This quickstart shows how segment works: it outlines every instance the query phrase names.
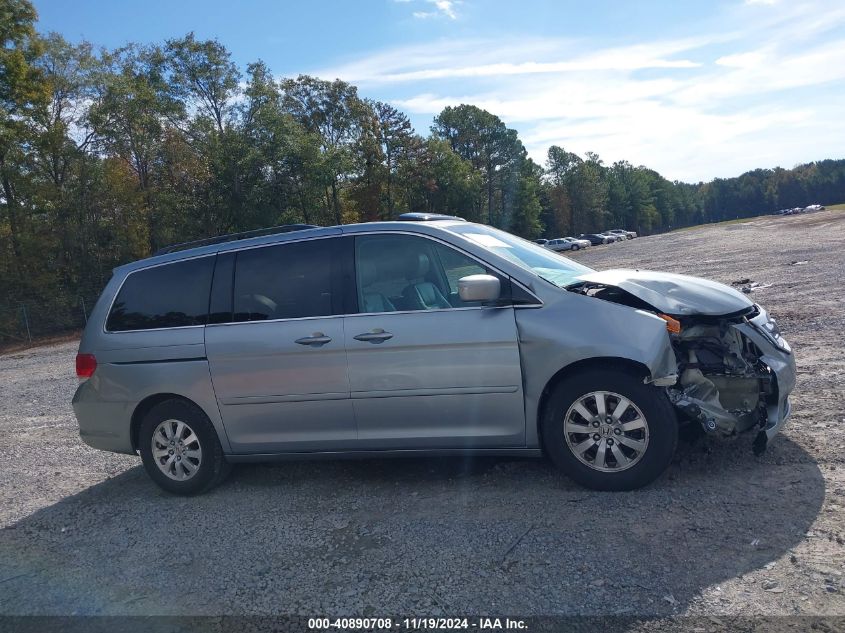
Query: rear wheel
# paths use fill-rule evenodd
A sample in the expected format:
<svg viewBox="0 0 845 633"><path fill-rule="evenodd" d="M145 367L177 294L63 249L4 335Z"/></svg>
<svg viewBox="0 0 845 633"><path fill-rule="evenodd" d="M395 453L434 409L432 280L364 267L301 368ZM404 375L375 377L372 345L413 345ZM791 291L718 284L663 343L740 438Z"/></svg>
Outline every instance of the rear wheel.
<svg viewBox="0 0 845 633"><path fill-rule="evenodd" d="M195 405L180 399L172 399L160 403L151 409L142 421L139 433L139 447L144 467L149 475L160 487L174 494L191 495L206 491L220 483L230 471L230 465L226 461L215 429L205 413Z"/></svg>
<svg viewBox="0 0 845 633"><path fill-rule="evenodd" d="M542 435L546 452L557 466L579 484L598 490L630 490L644 486L656 479L670 464L677 443L678 425L674 410L660 389L643 383L642 378L628 372L616 370L601 371L590 370L569 379L558 385L549 399L542 418Z"/></svg>

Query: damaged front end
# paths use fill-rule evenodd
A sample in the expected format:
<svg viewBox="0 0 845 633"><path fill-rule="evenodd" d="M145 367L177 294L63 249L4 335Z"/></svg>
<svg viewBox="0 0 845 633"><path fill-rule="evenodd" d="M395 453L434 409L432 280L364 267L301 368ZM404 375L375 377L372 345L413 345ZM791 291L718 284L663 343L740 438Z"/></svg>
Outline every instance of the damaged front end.
<svg viewBox="0 0 845 633"><path fill-rule="evenodd" d="M679 379L677 384L666 389L670 401L690 419L698 421L706 431L730 435L757 427L763 429L767 420L767 403L774 393L774 377L769 367L762 362L760 350L734 326L747 322L747 314L719 318L709 317L704 323L694 317L685 317L681 323L679 333L670 335L679 367Z"/></svg>
<svg viewBox="0 0 845 633"><path fill-rule="evenodd" d="M795 383L795 363L788 345L764 310L733 289L716 283L691 277L644 271L608 271L581 276L580 283L568 288L582 294L654 312L666 320L670 340L678 366L677 380L671 385L664 384L668 398L686 420L696 422L708 433L729 435L758 430L753 449L759 454L764 451L768 441L784 423L789 414L788 395Z"/></svg>

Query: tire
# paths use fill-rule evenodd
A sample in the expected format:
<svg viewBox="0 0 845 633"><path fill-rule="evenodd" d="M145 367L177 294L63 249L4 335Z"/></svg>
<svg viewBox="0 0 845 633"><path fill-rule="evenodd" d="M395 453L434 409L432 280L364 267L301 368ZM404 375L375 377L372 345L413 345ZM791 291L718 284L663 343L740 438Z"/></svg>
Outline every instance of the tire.
<svg viewBox="0 0 845 633"><path fill-rule="evenodd" d="M576 251L580 249L580 246L576 244L572 246L572 250Z"/></svg>
<svg viewBox="0 0 845 633"><path fill-rule="evenodd" d="M139 448L144 466L149 476L163 489L173 494L189 496L205 492L222 482L229 473L232 466L225 460L216 430L204 412L194 404L182 399L170 399L155 405L142 420L139 432ZM154 435L157 449L161 454L157 456L153 453Z"/></svg>
<svg viewBox="0 0 845 633"><path fill-rule="evenodd" d="M633 490L647 485L660 476L670 464L678 442L678 424L675 412L662 390L644 383L635 373L617 370L587 370L562 382L554 389L543 411L541 422L541 433L545 452L556 466L580 485L596 490L609 491ZM599 422L596 392L600 392L607 412L604 423ZM616 409L622 398L630 403L616 419ZM579 412L578 405L588 414L588 418Z"/></svg>

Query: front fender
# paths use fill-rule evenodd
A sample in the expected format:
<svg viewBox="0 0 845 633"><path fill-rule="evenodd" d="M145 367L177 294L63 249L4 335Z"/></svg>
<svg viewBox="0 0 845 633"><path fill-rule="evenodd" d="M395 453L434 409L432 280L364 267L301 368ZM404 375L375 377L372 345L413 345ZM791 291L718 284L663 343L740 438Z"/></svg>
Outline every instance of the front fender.
<svg viewBox="0 0 845 633"><path fill-rule="evenodd" d="M531 422L538 420L540 403L545 389L554 376L563 369L580 361L605 358L622 358L647 367L650 380L664 379L673 382L677 371L677 365L664 321L653 313L565 291L539 308L521 308L516 310L523 375L527 426L526 431L527 447L534 448L540 445L536 425Z"/></svg>

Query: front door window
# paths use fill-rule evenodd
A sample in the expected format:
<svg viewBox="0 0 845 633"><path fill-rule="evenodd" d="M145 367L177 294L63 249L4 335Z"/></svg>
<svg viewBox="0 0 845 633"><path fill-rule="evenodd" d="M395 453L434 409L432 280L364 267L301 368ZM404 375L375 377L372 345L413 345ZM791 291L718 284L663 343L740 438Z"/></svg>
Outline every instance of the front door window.
<svg viewBox="0 0 845 633"><path fill-rule="evenodd" d="M359 312L368 313L446 309L475 306L477 302L463 302L458 295L458 280L464 276L489 273L487 269L477 261L456 250L429 239L408 235L388 234L384 235L367 235L356 238L356 266Z"/></svg>

